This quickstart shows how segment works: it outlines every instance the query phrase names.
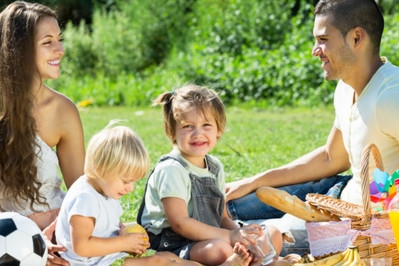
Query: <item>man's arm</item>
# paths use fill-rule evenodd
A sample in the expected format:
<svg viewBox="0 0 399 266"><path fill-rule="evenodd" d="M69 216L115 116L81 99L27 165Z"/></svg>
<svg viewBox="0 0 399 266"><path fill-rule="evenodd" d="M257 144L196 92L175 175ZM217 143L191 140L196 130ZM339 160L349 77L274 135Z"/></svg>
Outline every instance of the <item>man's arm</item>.
<svg viewBox="0 0 399 266"><path fill-rule="evenodd" d="M278 187L288 185L301 183L311 181L319 180L323 178L332 176L347 170L350 168L350 164L348 154L345 148L341 131L334 126L333 127L328 138L326 145L322 146L311 152L286 165L263 172L249 178L226 184L227 190L226 197L227 201L241 197L254 191L258 188L264 186Z"/></svg>

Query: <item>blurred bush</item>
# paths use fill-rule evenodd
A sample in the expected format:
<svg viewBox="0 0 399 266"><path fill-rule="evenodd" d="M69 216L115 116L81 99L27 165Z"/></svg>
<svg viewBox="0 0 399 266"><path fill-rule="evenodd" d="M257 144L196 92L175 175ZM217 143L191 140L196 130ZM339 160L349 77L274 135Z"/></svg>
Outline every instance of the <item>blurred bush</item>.
<svg viewBox="0 0 399 266"><path fill-rule="evenodd" d="M125 1L112 1L113 6L97 5L93 14L91 24L83 20L77 25L71 22L67 24L63 32L66 51L62 65L63 74L60 79L48 82L51 86L65 93L75 101L90 99L97 105L133 105L148 104L158 93L176 88L187 83L196 83L206 85L218 91L228 105L241 102L276 105L313 105L328 104L332 102L335 83L323 81L323 72L317 59L311 57L311 50L314 42L312 34L313 24L313 3L303 0L156 0L149 1L127 0ZM386 17L386 29L383 37L382 54L387 56L394 63L399 64L397 49L399 33L395 26L399 21L395 5L390 4L393 0L380 1L381 5L385 3Z"/></svg>
<svg viewBox="0 0 399 266"><path fill-rule="evenodd" d="M322 72L317 63L311 56L313 19L311 14L312 6L303 2L296 15L291 14L296 6L294 1L246 1L235 0L228 3L212 1L201 1L202 6L197 9L201 15L207 7L221 14L210 14L197 23L196 32L196 41L191 44L191 51L181 58L177 57L176 61L184 59L185 61L182 71L190 79L197 83L208 84L220 92L226 102L261 100L267 99L272 105L302 104L311 105L331 102L333 88L327 84L323 85Z"/></svg>

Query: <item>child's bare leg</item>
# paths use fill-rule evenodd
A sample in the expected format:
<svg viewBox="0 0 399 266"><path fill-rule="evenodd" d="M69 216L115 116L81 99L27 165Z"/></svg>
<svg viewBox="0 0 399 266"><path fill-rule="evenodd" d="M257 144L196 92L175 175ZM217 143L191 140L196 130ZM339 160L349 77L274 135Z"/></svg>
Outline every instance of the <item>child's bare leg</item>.
<svg viewBox="0 0 399 266"><path fill-rule="evenodd" d="M221 239L211 239L213 240L200 241L195 243L192 247L190 251L190 259L201 263L207 265L219 265L225 262L233 253L233 249L230 244Z"/></svg>
<svg viewBox="0 0 399 266"><path fill-rule="evenodd" d="M191 261L185 260L170 252L159 252L152 256L137 258L126 258L123 265L126 266L130 265L139 266L155 265L160 266L176 265L185 266L201 266L203 265L195 261ZM249 253L245 246L239 243L236 243L233 250L234 252L226 261L218 266L248 266L252 258Z"/></svg>
<svg viewBox="0 0 399 266"><path fill-rule="evenodd" d="M173 265L190 266L203 266L199 263L194 261L190 261L182 259L176 255L170 252L159 252L152 256L136 258L126 258L123 265L126 266L130 265L135 266L146 266L150 265L165 266Z"/></svg>
<svg viewBox="0 0 399 266"><path fill-rule="evenodd" d="M166 258L171 264L168 265L173 265L192 266L202 266L202 264L198 263L198 262L186 260L179 257L173 253L169 252L157 252L156 255Z"/></svg>
<svg viewBox="0 0 399 266"><path fill-rule="evenodd" d="M123 266L135 265L139 266L150 265L166 265L167 260L159 256L155 255L154 256L150 256L137 258L131 257L125 258L124 261Z"/></svg>
<svg viewBox="0 0 399 266"><path fill-rule="evenodd" d="M240 243L236 243L233 250L233 254L229 257L228 257L226 261L219 265L217 266L248 266L252 259L252 258L246 247L242 244ZM178 265L191 266L204 265L194 261L188 261L180 258L174 254L169 252L163 252L161 253L157 253L157 255L163 256L167 258L171 261L173 261Z"/></svg>

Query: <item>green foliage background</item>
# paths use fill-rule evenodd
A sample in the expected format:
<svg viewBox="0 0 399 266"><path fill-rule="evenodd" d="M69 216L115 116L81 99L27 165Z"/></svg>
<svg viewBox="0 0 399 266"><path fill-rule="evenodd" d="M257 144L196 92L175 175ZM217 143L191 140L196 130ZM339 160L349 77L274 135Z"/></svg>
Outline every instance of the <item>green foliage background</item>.
<svg viewBox="0 0 399 266"><path fill-rule="evenodd" d="M156 0L147 1L128 0L124 1L111 1L113 5L95 5L90 24L81 19L79 26L69 21L63 32L66 51L62 65L63 74L59 80L49 81L49 85L71 97L75 102L91 99L95 105L148 105L159 93L177 88L184 84L195 83L208 86L218 91L227 105L241 102L263 106L300 105L312 106L332 103L335 82L324 82L319 60L311 57L311 50L314 42L312 34L313 22L313 3L303 0ZM382 54L395 64L399 64L398 42L399 32L395 26L399 21L399 14L393 0L379 1L385 14L386 28L383 38Z"/></svg>

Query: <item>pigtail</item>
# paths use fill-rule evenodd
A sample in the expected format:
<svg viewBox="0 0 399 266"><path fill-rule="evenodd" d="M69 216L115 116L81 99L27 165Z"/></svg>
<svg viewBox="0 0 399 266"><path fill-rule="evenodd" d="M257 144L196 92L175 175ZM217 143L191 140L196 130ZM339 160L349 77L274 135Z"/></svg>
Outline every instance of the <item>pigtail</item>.
<svg viewBox="0 0 399 266"><path fill-rule="evenodd" d="M174 91L170 92L165 92L160 95L153 101L153 105L164 105L168 103L171 103L172 99L173 94L174 96Z"/></svg>
<svg viewBox="0 0 399 266"><path fill-rule="evenodd" d="M162 105L163 107L164 125L164 129L167 136L174 142L175 128L176 123L173 110L173 106L172 104L175 97L175 91L170 92L169 90L169 92L165 92L160 95L153 101L153 105Z"/></svg>

